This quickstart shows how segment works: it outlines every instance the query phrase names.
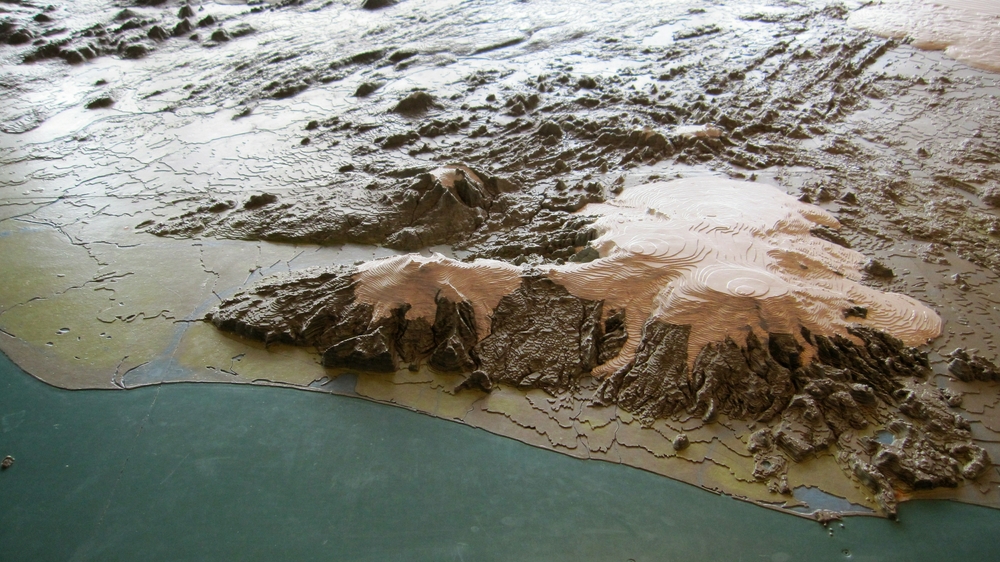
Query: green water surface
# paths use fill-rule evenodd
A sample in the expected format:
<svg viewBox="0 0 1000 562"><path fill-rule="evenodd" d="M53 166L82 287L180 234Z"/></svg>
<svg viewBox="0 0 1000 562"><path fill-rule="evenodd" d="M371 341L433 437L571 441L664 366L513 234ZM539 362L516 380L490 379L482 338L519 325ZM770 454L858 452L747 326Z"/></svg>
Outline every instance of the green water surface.
<svg viewBox="0 0 1000 562"><path fill-rule="evenodd" d="M764 509L625 466L575 459L462 425L358 399L292 390L221 384L172 384L126 391L66 391L42 384L0 355L0 456L14 455L16 464L0 474L0 557L1 561L126 560L329 560L583 561L1000 560L1000 511L948 502L919 502L902 506L900 522L855 517L831 526L833 537L819 524Z"/></svg>

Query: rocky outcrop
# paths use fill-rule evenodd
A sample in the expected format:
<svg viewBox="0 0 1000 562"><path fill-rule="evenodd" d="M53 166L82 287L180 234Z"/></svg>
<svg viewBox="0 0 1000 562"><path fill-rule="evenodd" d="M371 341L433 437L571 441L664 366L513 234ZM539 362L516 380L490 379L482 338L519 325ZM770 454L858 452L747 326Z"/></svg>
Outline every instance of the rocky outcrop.
<svg viewBox="0 0 1000 562"><path fill-rule="evenodd" d="M817 348L817 361L822 364L849 372L856 381L870 386L883 401L891 401L891 395L901 387L903 378L908 377L922 378L929 373L929 364L926 353L911 347L904 346L901 341L886 333L859 326L850 327L848 333L864 343L860 346L844 336L836 335L830 337L807 334L803 336Z"/></svg>
<svg viewBox="0 0 1000 562"><path fill-rule="evenodd" d="M539 275L524 276L521 288L501 300L493 315L491 331L474 349L482 373L491 380L523 388L565 389L575 384L581 376L594 368L600 355L610 353L607 347L616 345L616 340L604 338L604 326L601 322L603 303L578 298L570 295L566 289Z"/></svg>
<svg viewBox="0 0 1000 562"><path fill-rule="evenodd" d="M206 316L219 329L268 343L283 343L324 348L364 332L371 317L371 307L358 307L354 302L353 268L338 268L320 271L306 271L296 275L266 281L255 286L252 291L240 293L225 301Z"/></svg>
<svg viewBox="0 0 1000 562"><path fill-rule="evenodd" d="M687 344L690 327L669 325L657 322L651 322L646 325L633 363L605 380L599 388L597 394L606 404L618 404L626 409L649 418L664 417L677 411L692 398L687 367Z"/></svg>
<svg viewBox="0 0 1000 562"><path fill-rule="evenodd" d="M701 412L707 420L721 413L740 419L751 417L768 421L787 404L792 393L792 388L789 370L773 358L756 336L751 333L743 349L731 338L705 346L696 358L690 370L687 351L690 327L672 325L653 320L646 324L634 362L603 381L597 395L606 403L614 403L647 418L665 417L685 410Z"/></svg>
<svg viewBox="0 0 1000 562"><path fill-rule="evenodd" d="M431 245L460 240L462 235L473 232L486 222L493 199L501 195L499 184L494 178L484 175L484 179L467 167L455 166L420 175L404 193L399 209L400 218L408 218L398 230L386 237L385 245L403 250L414 250Z"/></svg>
<svg viewBox="0 0 1000 562"><path fill-rule="evenodd" d="M990 361L973 353L972 354L960 348L955 350L950 354L951 360L948 366L948 372L964 382L981 381L995 381L1000 380L1000 369Z"/></svg>

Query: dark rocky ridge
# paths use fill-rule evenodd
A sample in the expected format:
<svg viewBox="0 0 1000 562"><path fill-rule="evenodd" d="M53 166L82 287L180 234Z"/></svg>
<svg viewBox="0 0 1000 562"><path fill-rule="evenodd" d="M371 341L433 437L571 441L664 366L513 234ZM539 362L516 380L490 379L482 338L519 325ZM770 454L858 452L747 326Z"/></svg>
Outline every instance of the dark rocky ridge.
<svg viewBox="0 0 1000 562"><path fill-rule="evenodd" d="M807 346L812 347L813 359L803 364L804 348L789 334L769 334L764 342L750 331L743 342L731 338L706 345L689 365L687 350L690 328L651 320L646 324L633 362L601 381L593 399L598 404L620 407L647 421L693 414L711 420L719 416L764 424L747 443L756 463L755 477L782 493L787 493L787 465L833 451L845 472L869 487L885 513L894 517L898 492L947 486L951 488L981 475L992 464L987 453L972 441L969 423L952 409L958 402L923 379L931 372L926 353L906 346L889 334L859 326L849 328L849 337L802 333ZM208 316L218 328L259 340L317 347L326 367L390 373L404 366L416 369L422 362L441 372L463 373L468 377L455 391L476 388L490 392L498 383L523 389L540 388L555 396L575 392L582 377L599 364L618 355L625 341L624 310L604 315L603 302L579 299L541 274L526 272L518 289L502 298L493 313L489 335L477 334L474 309L468 302L455 303L438 296L435 319L406 319L407 306L398 306L383 318L373 318L373 306L354 301L355 269L346 268L302 273L266 281L222 303ZM874 430L890 431L896 439L886 444L858 434Z"/></svg>
<svg viewBox="0 0 1000 562"><path fill-rule="evenodd" d="M376 372L391 372L405 365L415 366L424 361L433 368L445 372L478 373L476 378L487 388L498 382L524 388L542 388L555 392L571 388L603 358L616 356L624 342L623 315L615 313L602 323L602 303L572 297L564 288L536 273L524 276L520 288L501 299L493 316L490 335L477 334L474 311L468 302L455 303L437 296L437 312L432 324L423 318L406 319L407 306L396 307L389 316L374 319L372 306L354 301L355 269L343 269L304 273L265 282L220 304L208 317L219 329L266 342L316 347L322 354L325 367L350 368Z"/></svg>
<svg viewBox="0 0 1000 562"><path fill-rule="evenodd" d="M564 288L541 276L534 275L524 277L520 288L501 299L493 314L490 334L481 340L473 350L481 380L512 385L521 388L543 388L554 392L571 388L576 384L581 376L596 367L599 355L616 355L623 341L606 337L605 325L602 321L603 303L574 297Z"/></svg>
<svg viewBox="0 0 1000 562"><path fill-rule="evenodd" d="M588 203L605 201L605 187L595 182L570 188L561 183L542 194L535 193L505 179L458 165L431 171L418 169L405 172L413 178L395 179L392 198L372 197L366 210L345 209L298 200L284 201L270 193L251 196L242 207L220 207L213 201L161 223L150 225L147 231L160 236L212 236L288 242L289 241L334 244L345 242L379 244L395 249L410 251L440 244L459 244L474 248L477 256L512 259L530 256L552 259L569 258L594 237L593 218L571 214ZM456 170L456 180L442 179L447 170ZM503 231L502 239L491 235Z"/></svg>
<svg viewBox="0 0 1000 562"><path fill-rule="evenodd" d="M844 336L802 335L815 349L815 358L805 366L800 363L801 347L789 334L769 334L766 345L750 332L743 347L732 339L704 346L689 373L686 350L689 327L668 325L653 321L647 324L634 362L603 381L596 396L606 404L615 404L647 418L668 417L679 412L699 413L709 418L722 413L733 419L753 419L771 426L757 432L748 447L758 464L754 475L780 491L787 461L800 462L838 446L837 461L873 491L882 510L895 517L898 491L958 486L962 479L976 479L992 464L986 451L973 443L969 423L950 409L954 404L943 391L921 381L931 372L926 353L906 346L886 333L857 326L848 331L860 344ZM889 445L855 434L870 427L883 427L898 437Z"/></svg>
<svg viewBox="0 0 1000 562"><path fill-rule="evenodd" d="M990 361L973 353L971 354L964 349L959 348L953 351L950 356L952 359L948 366L948 372L954 375L959 379L965 382L980 381L995 381L1000 380L1000 369Z"/></svg>

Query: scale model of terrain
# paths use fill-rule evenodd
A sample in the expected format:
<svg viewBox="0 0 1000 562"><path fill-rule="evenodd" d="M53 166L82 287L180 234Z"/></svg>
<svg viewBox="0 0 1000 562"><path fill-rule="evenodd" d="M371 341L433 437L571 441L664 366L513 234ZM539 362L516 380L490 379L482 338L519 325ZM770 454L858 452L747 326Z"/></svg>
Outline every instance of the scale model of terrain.
<svg viewBox="0 0 1000 562"><path fill-rule="evenodd" d="M894 5L832 2L652 2L643 5L576 2L202 2L95 0L43 6L24 1L0 5L3 105L0 109L0 348L33 375L62 388L123 388L186 381L279 385L363 397L453 420L576 457L627 464L777 509L826 521L850 512L894 517L900 500L941 497L1000 508L1000 427L996 333L1000 287L1000 86L991 59L990 12L963 28L977 4L913 5L956 25L932 28L891 16Z"/></svg>

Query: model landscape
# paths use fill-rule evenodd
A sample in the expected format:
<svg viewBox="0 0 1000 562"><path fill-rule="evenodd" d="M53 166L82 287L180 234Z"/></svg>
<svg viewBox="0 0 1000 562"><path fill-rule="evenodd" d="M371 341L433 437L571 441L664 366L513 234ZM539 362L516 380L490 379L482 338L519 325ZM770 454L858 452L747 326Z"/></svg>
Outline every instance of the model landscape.
<svg viewBox="0 0 1000 562"><path fill-rule="evenodd" d="M927 32L911 21L878 16L890 8L835 2L662 2L637 11L627 5L455 3L411 0L404 2L84 3L49 8L23 2L3 3L3 109L0 323L2 350L37 377L65 388L120 388L184 381L274 384L364 397L450 419L577 457L623 463L772 507L825 520L850 512L894 516L900 500L944 497L998 508L1000 438L995 341L1000 189L1000 108L990 33L954 26ZM958 21L1000 26L1000 16L953 2L948 6L915 5ZM922 52L905 43L922 33L934 33L940 49Z"/></svg>

